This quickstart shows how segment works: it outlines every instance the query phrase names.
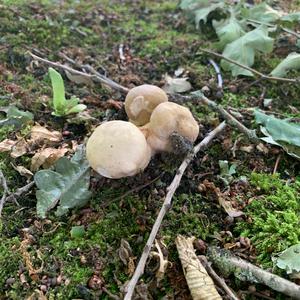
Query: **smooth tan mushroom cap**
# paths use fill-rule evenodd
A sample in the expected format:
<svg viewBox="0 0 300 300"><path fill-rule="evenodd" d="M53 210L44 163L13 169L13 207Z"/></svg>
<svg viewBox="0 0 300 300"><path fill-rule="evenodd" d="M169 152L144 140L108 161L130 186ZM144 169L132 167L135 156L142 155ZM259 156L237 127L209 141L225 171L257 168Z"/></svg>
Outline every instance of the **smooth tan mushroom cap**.
<svg viewBox="0 0 300 300"><path fill-rule="evenodd" d="M199 133L199 126L189 109L187 108L172 102L165 102L167 103L162 103L156 107L151 116L149 124L147 126L148 131L147 134L147 141L153 151L172 151L171 146L169 139L170 135L175 132L193 142L196 140Z"/></svg>
<svg viewBox="0 0 300 300"><path fill-rule="evenodd" d="M156 86L152 85L145 84L131 89L128 93L125 100L125 110L130 121L131 122L138 126L142 126L149 122L152 111L161 103L168 101L168 97L166 93L160 88Z"/></svg>
<svg viewBox="0 0 300 300"><path fill-rule="evenodd" d="M132 123L123 121L111 121L102 124L97 127L87 142L86 151L87 158L92 168L102 176L115 179L134 175L145 169L151 159L151 150L147 143L145 138L141 131Z"/></svg>

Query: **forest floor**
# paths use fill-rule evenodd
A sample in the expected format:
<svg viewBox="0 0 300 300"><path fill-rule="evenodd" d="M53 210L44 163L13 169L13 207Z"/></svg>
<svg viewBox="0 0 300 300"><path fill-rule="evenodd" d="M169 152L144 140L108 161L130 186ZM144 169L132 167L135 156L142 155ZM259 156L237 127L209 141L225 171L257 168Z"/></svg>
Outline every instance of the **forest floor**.
<svg viewBox="0 0 300 300"><path fill-rule="evenodd" d="M34 120L17 128L11 125L0 125L0 141L27 139L34 123L50 130L62 133L62 139L50 146L58 149L63 143L66 149L65 156L71 157L77 144L85 143L92 130L105 119L126 119L123 107L124 95L106 86L98 84L90 85L78 84L63 75L67 96L76 95L88 108L81 117L59 118L51 115L51 86L47 64L34 62L27 51L53 61L67 62L58 54L62 53L83 64L90 64L101 73L128 88L145 83L164 86L166 73L173 77L176 70L182 67L194 90L201 90L204 86L208 97L234 112L249 129L257 129L251 110L256 107L273 112L276 116L300 121L300 86L294 84L265 81L249 86L253 78L233 79L228 72L222 73L224 81L223 94L219 99L215 71L208 62L209 56L200 52L199 48L210 48L212 40L196 30L194 24L178 7L177 1L135 0L55 1L0 1L0 105L3 120L8 106L15 105L21 110L32 112ZM35 186L14 201L5 202L1 217L0 238L0 299L111 299L112 295L120 296L124 285L130 278L138 261L169 186L183 158L165 154L154 156L146 171L136 176L118 180L100 178L94 173L91 179L92 198L83 208L72 209L68 214L58 218L51 210L45 219L37 218ZM164 256L170 262L161 281L155 275L160 262L154 254L148 262L143 276L137 288L137 299L191 299L175 246L175 239L178 234L196 237L199 253L203 254L207 245L216 245L231 251L236 255L283 276L287 276L273 266L272 256L300 241L300 233L293 235L293 229L299 227L300 204L289 208L291 199L300 199L299 161L285 153L281 148L263 144L254 144L233 127L227 127L205 151L201 151L189 166L174 197L173 204L164 221L157 237ZM32 158L46 144L39 144L24 151L23 155L13 157L10 152L0 152L0 167L6 180L9 191L13 192L33 181ZM229 276L225 282L243 299L287 299L282 295L264 286L241 281ZM262 72L272 70L276 64L296 47L293 40L283 39L271 55L260 54L253 67ZM223 120L206 106L186 102L201 128L197 143ZM236 218L230 217L220 203L220 197L244 214ZM83 237L74 237L71 233L72 228L82 225L84 229ZM285 1L285 9L294 9L292 1ZM264 99L272 99L271 105L264 107ZM223 162L234 172L220 168ZM125 56L120 58L120 44ZM132 251L124 249L127 241Z"/></svg>

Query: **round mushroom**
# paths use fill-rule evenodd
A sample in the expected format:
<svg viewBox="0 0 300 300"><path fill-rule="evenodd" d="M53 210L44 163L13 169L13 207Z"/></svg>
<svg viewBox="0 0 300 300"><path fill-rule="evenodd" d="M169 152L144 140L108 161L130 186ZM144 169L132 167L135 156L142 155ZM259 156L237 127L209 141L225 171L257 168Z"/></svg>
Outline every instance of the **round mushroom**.
<svg viewBox="0 0 300 300"><path fill-rule="evenodd" d="M125 102L125 110L129 119L129 121L133 123L138 126L142 126L149 122L152 111L161 103L168 101L168 97L166 93L160 88L156 86L152 85L145 84L133 88L129 91L126 97Z"/></svg>
<svg viewBox="0 0 300 300"><path fill-rule="evenodd" d="M199 133L199 126L189 109L187 108L172 102L166 102L158 105L154 110L151 116L150 121L143 129L148 142L153 152L158 152L163 151L172 152L172 145L170 137L175 133L180 136L184 138L192 143L196 140Z"/></svg>
<svg viewBox="0 0 300 300"><path fill-rule="evenodd" d="M146 141L145 135L132 123L118 120L104 123L97 127L87 142L86 151L86 155L90 165L96 172L105 177L115 179L134 175L145 169L151 158L151 150Z"/></svg>

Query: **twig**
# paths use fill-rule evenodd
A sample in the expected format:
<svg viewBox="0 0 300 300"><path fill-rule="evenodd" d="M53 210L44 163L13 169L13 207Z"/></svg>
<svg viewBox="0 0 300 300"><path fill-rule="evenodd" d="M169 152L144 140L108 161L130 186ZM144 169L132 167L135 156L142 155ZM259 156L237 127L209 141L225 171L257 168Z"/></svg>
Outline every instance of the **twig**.
<svg viewBox="0 0 300 300"><path fill-rule="evenodd" d="M269 23L267 23L263 22L252 19L246 19L250 22L255 24L266 25L266 26L275 28L277 26ZM300 38L300 35L294 31L291 30L280 25L281 26L279 26L281 30L285 32L295 36L295 37Z"/></svg>
<svg viewBox="0 0 300 300"><path fill-rule="evenodd" d="M218 84L218 90L222 91L223 87L223 81L220 69L216 62L212 59L210 59L208 60L211 65L212 65L215 70L217 76Z"/></svg>
<svg viewBox="0 0 300 300"><path fill-rule="evenodd" d="M192 152L186 157L180 166L171 184L167 189L168 191L163 204L153 226L149 237L145 246L142 254L138 264L132 277L125 290L126 292L124 300L131 300L136 285L141 275L143 274L145 265L151 249L153 243L155 239L162 222L165 215L169 210L171 206L172 198L175 192L179 185L184 172L189 164L195 156L201 149L206 148L209 144L218 134L224 130L226 126L225 121L219 125L204 138L199 144L194 147Z"/></svg>
<svg viewBox="0 0 300 300"><path fill-rule="evenodd" d="M260 79L263 80L269 80L286 82L295 83L299 83L300 81L299 79L292 79L280 77L277 77L266 75L252 68L237 62L233 60L211 50L205 49L200 48L199 50L206 53L210 54L225 60L240 67L253 73L262 78Z"/></svg>
<svg viewBox="0 0 300 300"><path fill-rule="evenodd" d="M227 251L219 249L215 247L209 247L208 256L211 261L222 271L229 275L230 273L234 273L236 277L242 280L246 280L257 283L261 283L266 285L274 290L285 294L295 299L300 299L300 286L276 275L268 272L246 261L232 255Z"/></svg>
<svg viewBox="0 0 300 300"><path fill-rule="evenodd" d="M175 95L169 95L175 103L183 103L189 101L189 102L200 103L204 104L208 106L215 111L216 111L227 121L229 125L231 125L247 136L250 140L256 143L260 143L260 141L257 136L255 130L251 130L246 127L220 105L204 96L203 94L201 95L193 95L185 96L177 94Z"/></svg>
<svg viewBox="0 0 300 300"><path fill-rule="evenodd" d="M273 176L277 171L280 160L281 156L280 153L277 157L273 171Z"/></svg>
<svg viewBox="0 0 300 300"><path fill-rule="evenodd" d="M205 256L198 256L198 258L202 264L205 268L208 273L213 279L227 294L231 300L239 300L239 299L232 291L227 285L225 281L220 277L218 275L213 269L210 264L207 260Z"/></svg>
<svg viewBox="0 0 300 300"><path fill-rule="evenodd" d="M88 74L74 69L70 67L57 62L53 62L46 59L40 57L28 51L29 55L36 60L40 61L54 67L60 68L69 72L73 74L79 75L94 81L99 82L100 82L109 86L114 89L119 91L123 93L128 93L129 89L117 83L103 75L97 72L92 68L90 66L90 72L91 70L93 74Z"/></svg>
<svg viewBox="0 0 300 300"><path fill-rule="evenodd" d="M2 211L4 206L4 202L5 203L7 199L7 195L10 193L7 185L6 179L1 169L0 172L0 178L1 184L3 188L3 194L0 201L0 217L1 219Z"/></svg>
<svg viewBox="0 0 300 300"><path fill-rule="evenodd" d="M33 187L35 183L33 181L24 186L20 188L19 188L13 193L7 197L7 201L11 201L14 200L15 197L18 197L27 192Z"/></svg>

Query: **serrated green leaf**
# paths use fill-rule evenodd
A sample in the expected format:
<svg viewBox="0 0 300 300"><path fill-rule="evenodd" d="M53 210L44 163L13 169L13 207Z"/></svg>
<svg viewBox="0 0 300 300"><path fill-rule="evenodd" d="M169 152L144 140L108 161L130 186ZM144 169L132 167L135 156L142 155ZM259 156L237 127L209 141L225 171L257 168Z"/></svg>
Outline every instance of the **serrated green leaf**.
<svg viewBox="0 0 300 300"><path fill-rule="evenodd" d="M48 71L49 71L49 75L51 80L53 93L53 104L55 111L56 115L63 115L64 113L64 109L66 105L65 91L64 87L64 83L61 75L54 69L50 67Z"/></svg>
<svg viewBox="0 0 300 300"><path fill-rule="evenodd" d="M82 159L77 155L77 158L73 160L68 160L67 158L63 157L56 162L55 166L55 170L42 170L37 172L34 177L35 182L38 188L36 193L37 201L37 213L40 218L45 218L47 212L58 204L56 215L62 215L67 213L70 208L78 207L84 205L90 196L90 192L88 191L90 174L87 161ZM79 149L79 151L83 151Z"/></svg>
<svg viewBox="0 0 300 300"><path fill-rule="evenodd" d="M261 139L268 143L280 146L290 155L296 158L300 159L300 125L276 118L273 116L267 115L257 110L254 112L256 123L261 124L261 132L266 136Z"/></svg>
<svg viewBox="0 0 300 300"><path fill-rule="evenodd" d="M220 21L213 20L213 26L219 38L220 42L219 41L219 46L223 48L225 45L234 41L244 35L245 33L241 24L233 15L228 19L224 19Z"/></svg>
<svg viewBox="0 0 300 300"><path fill-rule="evenodd" d="M9 106L6 113L7 114L7 118L3 120L0 121L0 126L13 126L16 128L20 128L22 125L27 123L33 120L34 116L31 112L27 111L23 111L19 110L16 106Z"/></svg>
<svg viewBox="0 0 300 300"><path fill-rule="evenodd" d="M290 247L281 253L277 259L276 260L275 258L277 267L278 267L285 270L288 274L300 272L300 244L297 244Z"/></svg>
<svg viewBox="0 0 300 300"><path fill-rule="evenodd" d="M245 8L242 10L242 14L244 18L258 21L267 24L271 24L281 18L282 14L277 10L275 10L264 2L260 4L256 5L249 9L250 8Z"/></svg>
<svg viewBox="0 0 300 300"><path fill-rule="evenodd" d="M300 69L300 54L298 53L291 53L271 72L271 75L277 77L285 77L287 74L289 70L295 70Z"/></svg>
<svg viewBox="0 0 300 300"><path fill-rule="evenodd" d="M261 26L254 30L247 33L238 39L231 43L226 46L223 52L223 56L227 57L246 66L251 67L254 63L255 51L259 51L265 53L271 52L273 48L273 44L274 40L268 36L268 28L262 24ZM228 62L229 61L222 60L221 63L222 68L226 70L231 71L233 76L243 75L248 76L253 76L252 72L248 71L243 68Z"/></svg>

